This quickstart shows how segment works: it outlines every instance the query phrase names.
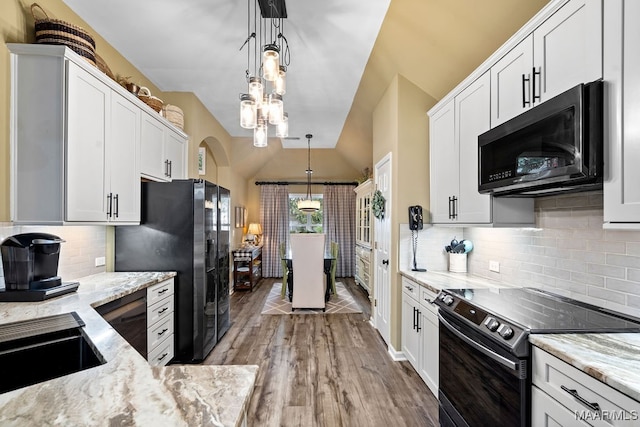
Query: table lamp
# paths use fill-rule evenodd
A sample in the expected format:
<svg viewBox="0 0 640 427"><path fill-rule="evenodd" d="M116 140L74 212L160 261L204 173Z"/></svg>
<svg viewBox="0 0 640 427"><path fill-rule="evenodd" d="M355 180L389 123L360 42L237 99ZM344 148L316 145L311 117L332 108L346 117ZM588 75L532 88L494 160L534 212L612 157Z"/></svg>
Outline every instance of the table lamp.
<svg viewBox="0 0 640 427"><path fill-rule="evenodd" d="M250 223L250 224L248 228L247 234L252 235L253 235L253 239L254 245L259 245L260 241L260 237L262 234L262 229L260 224L258 223Z"/></svg>

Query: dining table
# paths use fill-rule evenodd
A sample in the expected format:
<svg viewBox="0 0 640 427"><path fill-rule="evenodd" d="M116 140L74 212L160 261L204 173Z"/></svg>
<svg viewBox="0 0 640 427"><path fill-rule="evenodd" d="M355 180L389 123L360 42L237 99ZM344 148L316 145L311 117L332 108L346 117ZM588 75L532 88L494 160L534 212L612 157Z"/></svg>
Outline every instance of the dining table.
<svg viewBox="0 0 640 427"><path fill-rule="evenodd" d="M326 278L325 301L329 301L332 292L331 289L331 264L335 257L330 253L332 252L325 251L323 258L324 259L323 268ZM285 257L281 258L286 262L288 271L287 282L287 296L289 301L292 302L293 290L293 282L294 278L293 265L291 251L288 251Z"/></svg>

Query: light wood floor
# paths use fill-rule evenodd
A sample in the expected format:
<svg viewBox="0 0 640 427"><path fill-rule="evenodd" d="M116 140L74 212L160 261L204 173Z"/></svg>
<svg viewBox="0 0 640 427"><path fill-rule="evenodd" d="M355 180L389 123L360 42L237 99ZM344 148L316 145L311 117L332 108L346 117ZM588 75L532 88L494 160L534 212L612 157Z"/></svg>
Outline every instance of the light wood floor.
<svg viewBox="0 0 640 427"><path fill-rule="evenodd" d="M369 323L369 306L366 294L351 278L340 278L346 287L363 308L363 314L297 315L260 315L262 307L272 285L277 279L263 279L253 292L237 291L231 297L231 328L207 358L204 364L254 364L260 367L248 413L248 426L434 426L438 426L437 401L408 362L394 362L388 354L386 345L377 332Z"/></svg>

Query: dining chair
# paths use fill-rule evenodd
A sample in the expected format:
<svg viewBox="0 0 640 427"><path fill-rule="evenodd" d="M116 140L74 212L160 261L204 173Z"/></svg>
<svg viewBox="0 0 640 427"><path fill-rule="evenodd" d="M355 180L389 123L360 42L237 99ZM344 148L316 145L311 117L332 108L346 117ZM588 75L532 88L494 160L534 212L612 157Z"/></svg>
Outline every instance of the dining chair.
<svg viewBox="0 0 640 427"><path fill-rule="evenodd" d="M330 270L331 288L333 295L337 295L335 276L336 271L337 267L337 263L339 252L339 243L332 241L331 244L331 255L332 257Z"/></svg>
<svg viewBox="0 0 640 427"><path fill-rule="evenodd" d="M324 274L324 260L325 238L325 234L308 234L291 234L290 239L292 261L293 279L292 311L298 308L322 308L324 312L326 306L325 296L326 290L326 282Z"/></svg>
<svg viewBox="0 0 640 427"><path fill-rule="evenodd" d="M285 297L286 293L289 270L287 265L286 256L286 242L282 242L279 246L279 252L281 263L283 277L282 275L282 282L281 297Z"/></svg>

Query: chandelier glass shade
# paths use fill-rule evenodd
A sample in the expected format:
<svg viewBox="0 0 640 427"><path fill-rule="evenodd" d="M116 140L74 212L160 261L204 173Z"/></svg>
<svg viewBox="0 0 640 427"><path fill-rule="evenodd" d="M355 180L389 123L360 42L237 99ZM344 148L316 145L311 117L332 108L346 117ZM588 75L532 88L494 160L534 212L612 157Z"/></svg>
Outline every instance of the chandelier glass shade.
<svg viewBox="0 0 640 427"><path fill-rule="evenodd" d="M258 0L247 0L248 9L247 20L247 37L240 50L246 47L247 51L247 68L245 73L247 82L247 93L240 93L240 124L242 128L253 129L253 144L257 147L266 147L268 142L269 125L274 125L276 137L284 138L288 136L288 116L285 116L283 96L286 92L286 81L287 67L290 62L290 53L287 38L283 35L286 16L286 7L283 2L269 0L268 3L260 2L261 6L269 5L267 10L258 11Z"/></svg>
<svg viewBox="0 0 640 427"><path fill-rule="evenodd" d="M310 166L310 140L312 137L311 133L305 136L308 140L308 167L306 171L307 177L307 188L306 199L298 201L297 207L301 211L307 213L314 213L320 210L320 202L317 200L312 200L311 193L311 176L313 172Z"/></svg>

